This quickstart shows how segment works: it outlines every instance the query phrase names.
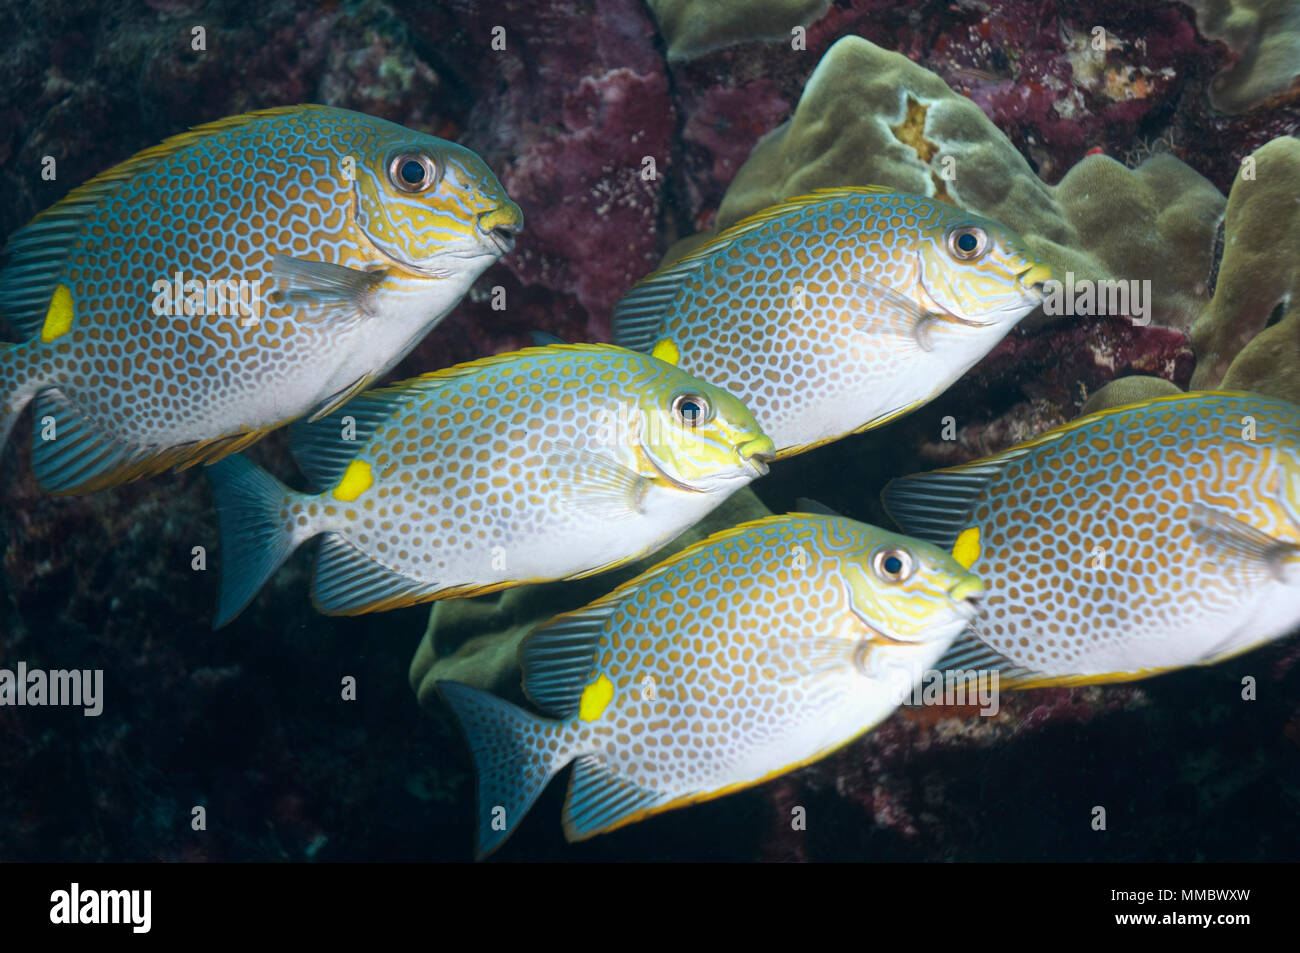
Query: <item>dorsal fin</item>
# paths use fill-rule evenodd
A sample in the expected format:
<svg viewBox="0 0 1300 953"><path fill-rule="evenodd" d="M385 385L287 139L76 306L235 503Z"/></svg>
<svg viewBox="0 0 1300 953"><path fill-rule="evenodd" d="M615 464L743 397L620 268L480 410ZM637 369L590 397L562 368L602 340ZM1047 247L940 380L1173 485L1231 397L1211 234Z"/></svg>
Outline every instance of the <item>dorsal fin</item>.
<svg viewBox="0 0 1300 953"><path fill-rule="evenodd" d="M992 480L1007 462L1022 454L991 458L959 467L911 475L894 479L882 490L881 499L886 511L904 533L934 544L950 551L961 532L968 526L972 510Z"/></svg>
<svg viewBox="0 0 1300 953"><path fill-rule="evenodd" d="M319 109L325 107L301 105L261 110L224 118L198 126L145 149L102 172L70 192L58 202L36 215L30 223L12 234L5 248L6 264L0 275L0 309L25 339L40 332L56 285L64 272L67 258L88 214L123 185L141 172L206 137L267 118L308 109Z"/></svg>
<svg viewBox="0 0 1300 953"><path fill-rule="evenodd" d="M849 199L866 195L888 194L897 190L881 186L820 188L810 193L787 199L744 218L708 240L679 260L648 275L635 285L615 307L612 320L613 339L616 344L640 351L649 351L661 335L663 313L678 293L683 281L718 251L773 221L802 210L808 206L840 198Z"/></svg>

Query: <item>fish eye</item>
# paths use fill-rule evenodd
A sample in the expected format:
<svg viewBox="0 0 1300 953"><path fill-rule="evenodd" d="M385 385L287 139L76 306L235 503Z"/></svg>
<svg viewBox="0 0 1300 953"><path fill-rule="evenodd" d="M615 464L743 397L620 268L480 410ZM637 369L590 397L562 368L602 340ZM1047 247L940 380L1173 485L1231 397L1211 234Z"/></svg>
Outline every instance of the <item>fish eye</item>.
<svg viewBox="0 0 1300 953"><path fill-rule="evenodd" d="M876 551L873 555L871 563L873 571L882 580L888 582L901 582L910 577L914 568L914 562L909 552L903 549L887 548Z"/></svg>
<svg viewBox="0 0 1300 953"><path fill-rule="evenodd" d="M435 183L437 167L433 159L427 155L414 153L404 153L393 157L389 163L388 172L390 180L395 187L403 191L412 193L426 191Z"/></svg>
<svg viewBox="0 0 1300 953"><path fill-rule="evenodd" d="M676 395L672 404L672 411L675 417L684 425L692 428L697 427L707 422L712 416L712 407L707 398L700 394L691 392Z"/></svg>
<svg viewBox="0 0 1300 953"><path fill-rule="evenodd" d="M983 255L988 248L989 242L987 233L984 229L974 226L965 226L954 229L948 233L947 242L950 253L959 260L966 261L973 260Z"/></svg>

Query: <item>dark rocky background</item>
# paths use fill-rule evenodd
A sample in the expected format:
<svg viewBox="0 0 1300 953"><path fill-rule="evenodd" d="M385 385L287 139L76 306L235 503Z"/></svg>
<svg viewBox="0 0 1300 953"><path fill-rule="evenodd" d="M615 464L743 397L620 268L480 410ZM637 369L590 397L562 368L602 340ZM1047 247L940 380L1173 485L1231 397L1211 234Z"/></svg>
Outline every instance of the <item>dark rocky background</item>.
<svg viewBox="0 0 1300 953"><path fill-rule="evenodd" d="M486 157L528 219L518 247L402 365L401 376L523 345L534 328L572 340L607 340L611 305L679 238L710 226L726 187L756 141L788 116L819 57L837 37L855 33L919 61L970 94L1050 183L1093 148L1132 165L1153 151L1171 151L1227 192L1241 157L1296 127L1300 104L1288 94L1231 116L1210 107L1211 83L1239 54L1198 34L1191 9L1175 2L934 0L912 3L838 0L809 27L807 52L756 40L671 64L649 9L635 0L263 3L54 0L0 4L0 233L7 234L89 176L186 126L251 109L306 101L346 106L463 142ZM474 801L467 754L447 715L418 709L406 671L429 612L424 607L342 621L314 614L307 599L309 553L301 551L234 625L210 632L220 546L205 482L191 471L72 500L41 497L30 478L27 422L0 459L0 666L104 668L107 706L99 719L68 710L0 709L0 860L461 860L469 858ZM957 709L904 711L846 752L771 784L574 846L564 845L558 819L565 783L553 783L501 857L517 859L1262 860L1300 857L1300 646L1292 639L1215 668L1181 673L1136 685L1009 695L995 720ZM804 495L866 520L885 521L875 497L887 478L949 461L933 441L946 407L959 406L976 422L963 430L963 457L1073 415L1090 392L1124 373L1158 374L1186 386L1195 360L1182 332L1101 319L1017 333L939 402L893 425L793 460L756 487L767 506L782 512ZM1057 117L1052 77L1069 82L1061 27L1085 32L1095 22L1144 38L1148 66L1172 71L1134 101L1096 101L1070 121ZM280 439L270 438L253 455L288 473ZM809 831L789 831L789 806L808 807ZM215 554L207 573L190 571L193 545ZM491 311L485 289L505 286L510 309ZM1239 701L1240 678L1258 677L1260 700ZM340 679L351 674L360 684L357 702L340 700ZM1108 832L1088 826L1092 805L1108 807ZM190 830L190 808L207 806L208 831ZM40 158L58 158L58 181L41 181ZM491 27L507 27L507 52L489 49ZM207 52L190 51L190 28L207 28ZM658 180L639 178L642 156L657 156Z"/></svg>

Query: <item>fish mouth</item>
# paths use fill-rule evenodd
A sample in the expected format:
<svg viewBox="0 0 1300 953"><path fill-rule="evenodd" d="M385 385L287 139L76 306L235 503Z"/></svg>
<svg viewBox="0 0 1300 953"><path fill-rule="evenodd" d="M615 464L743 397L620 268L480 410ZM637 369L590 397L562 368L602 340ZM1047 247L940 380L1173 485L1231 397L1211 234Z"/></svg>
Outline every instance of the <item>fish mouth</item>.
<svg viewBox="0 0 1300 953"><path fill-rule="evenodd" d="M770 469L768 463L775 458L775 445L771 438L764 433L740 444L736 449L743 461L750 464L759 476L767 475Z"/></svg>
<svg viewBox="0 0 1300 953"><path fill-rule="evenodd" d="M1026 289L1033 290L1042 295L1044 291L1042 284L1052 279L1052 272L1049 266L1036 261L1017 276L1018 280Z"/></svg>
<svg viewBox="0 0 1300 953"><path fill-rule="evenodd" d="M987 593L987 588L982 580L978 576L970 575L960 579L947 593L955 612L969 622L978 616L983 611L978 598Z"/></svg>
<svg viewBox="0 0 1300 953"><path fill-rule="evenodd" d="M502 256L509 253L515 247L516 239L523 226L522 211L512 202L507 202L493 210L482 214L478 217L477 224L480 232L488 242L494 246Z"/></svg>

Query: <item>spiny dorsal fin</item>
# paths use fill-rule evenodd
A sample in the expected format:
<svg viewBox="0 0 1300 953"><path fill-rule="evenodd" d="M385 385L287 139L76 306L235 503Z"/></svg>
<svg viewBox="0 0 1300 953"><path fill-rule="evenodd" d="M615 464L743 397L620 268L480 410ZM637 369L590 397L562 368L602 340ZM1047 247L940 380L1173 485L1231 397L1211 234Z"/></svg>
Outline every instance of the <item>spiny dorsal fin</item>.
<svg viewBox="0 0 1300 953"><path fill-rule="evenodd" d="M849 199L866 195L890 194L896 190L880 186L817 189L810 193L790 198L740 220L675 262L648 275L634 286L615 307L612 322L614 343L639 351L649 351L661 335L663 313L678 293L683 281L719 250L775 220L802 210L812 205L840 198Z"/></svg>
<svg viewBox="0 0 1300 953"><path fill-rule="evenodd" d="M228 117L200 125L145 149L106 170L74 189L58 202L36 215L32 221L11 236L5 248L6 264L0 275L0 309L26 339L40 331L56 286L63 274L71 247L80 234L86 216L124 183L158 162L209 136L263 119L305 110L325 108L310 104L261 110Z"/></svg>
<svg viewBox="0 0 1300 953"><path fill-rule="evenodd" d="M881 497L885 510L904 533L951 550L958 536L968 526L972 510L984 493L988 485L1007 463L1021 454L999 456L959 467L912 475L894 479L882 491Z"/></svg>

